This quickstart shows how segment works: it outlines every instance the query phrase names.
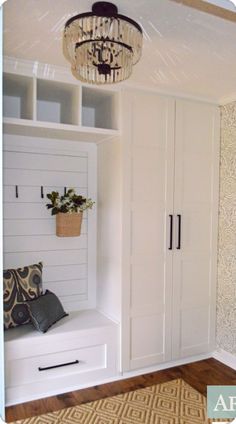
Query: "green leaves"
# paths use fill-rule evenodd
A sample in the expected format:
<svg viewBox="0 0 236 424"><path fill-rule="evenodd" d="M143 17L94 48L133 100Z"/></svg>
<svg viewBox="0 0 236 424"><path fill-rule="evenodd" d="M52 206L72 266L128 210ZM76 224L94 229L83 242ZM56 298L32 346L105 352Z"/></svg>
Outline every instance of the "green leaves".
<svg viewBox="0 0 236 424"><path fill-rule="evenodd" d="M53 202L51 203L55 203L56 199L60 198L59 197L59 193L54 191L50 192L52 193L47 194L47 198Z"/></svg>
<svg viewBox="0 0 236 424"><path fill-rule="evenodd" d="M89 208L91 209L94 203L90 198L88 199L80 195L76 194L74 189L70 187L64 195L60 196L59 192L53 191L47 194L47 198L52 202L47 204L46 205L47 209L51 209L51 214L54 215L58 214L59 212L64 213L81 212Z"/></svg>

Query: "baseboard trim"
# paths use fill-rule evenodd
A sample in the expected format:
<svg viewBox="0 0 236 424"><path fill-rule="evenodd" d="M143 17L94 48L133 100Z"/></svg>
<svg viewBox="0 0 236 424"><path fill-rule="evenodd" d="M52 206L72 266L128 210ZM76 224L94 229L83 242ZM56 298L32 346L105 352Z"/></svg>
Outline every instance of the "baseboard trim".
<svg viewBox="0 0 236 424"><path fill-rule="evenodd" d="M143 375L154 372L163 370L174 367L179 366L198 361L211 358L214 354L212 352L205 354L201 354L189 357L183 358L178 360L167 362L157 365L149 367L142 368L135 370L130 371L126 371L121 375L120 379L135 377L139 375Z"/></svg>
<svg viewBox="0 0 236 424"><path fill-rule="evenodd" d="M227 352L221 349L205 354L197 355L174 361L166 362L165 363L150 367L135 370L123 372L109 378L98 380L100 381L94 381L87 384L83 384L67 388L63 391L65 392L87 388L92 386L97 385L113 382L146 374L167 369L170 368L183 365L194 362L200 361L205 359L214 358L233 369L236 370L236 357L230 353ZM27 402L41 398L40 399L50 396L58 395L58 389L53 391L47 392L39 396L35 395L27 396L29 397L16 401L14 404L25 402ZM12 402L7 402L6 406L12 405Z"/></svg>
<svg viewBox="0 0 236 424"><path fill-rule="evenodd" d="M219 349L215 351L212 356L219 361L233 369L236 370L236 356L222 349Z"/></svg>

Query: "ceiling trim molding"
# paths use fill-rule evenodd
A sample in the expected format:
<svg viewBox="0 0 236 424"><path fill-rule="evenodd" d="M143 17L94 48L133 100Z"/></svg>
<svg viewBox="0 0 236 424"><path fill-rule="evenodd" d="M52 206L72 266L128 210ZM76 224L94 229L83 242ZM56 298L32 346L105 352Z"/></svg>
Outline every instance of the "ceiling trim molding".
<svg viewBox="0 0 236 424"><path fill-rule="evenodd" d="M5 72L15 73L28 76L70 83L78 86L82 85L81 82L77 81L72 75L69 68L62 67L55 65L41 63L37 61L33 61L17 58L7 56L3 56L3 68ZM141 85L134 83L130 80L107 87L96 86L97 89L107 89L117 91L126 89L129 90L141 90L171 97L180 98L199 101L216 105L221 105L224 100L208 96L199 96L181 91L171 90ZM83 84L83 86L92 86L89 84ZM233 102L236 98L236 93L233 97Z"/></svg>
<svg viewBox="0 0 236 424"><path fill-rule="evenodd" d="M220 105L219 99L214 97L206 96L200 96L192 94L188 94L188 93L182 91L170 90L153 87L141 85L134 83L133 84L130 80L122 83L121 84L120 86L123 90L124 88L130 90L134 89L139 90L146 91L154 93L171 97L180 98L190 100L194 100L203 102L216 105Z"/></svg>
<svg viewBox="0 0 236 424"><path fill-rule="evenodd" d="M226 105L230 103L236 102L236 92L232 94L233 95L226 96L220 99L219 104L222 106Z"/></svg>

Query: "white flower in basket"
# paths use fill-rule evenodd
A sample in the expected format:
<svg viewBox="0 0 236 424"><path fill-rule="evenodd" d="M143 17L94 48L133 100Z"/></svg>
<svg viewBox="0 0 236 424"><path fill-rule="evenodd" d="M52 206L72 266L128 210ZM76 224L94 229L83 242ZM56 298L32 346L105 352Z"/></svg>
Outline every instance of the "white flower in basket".
<svg viewBox="0 0 236 424"><path fill-rule="evenodd" d="M51 215L56 215L56 235L60 237L66 237L79 236L81 231L81 226L83 214L84 210L92 208L94 203L90 198L86 198L80 195L76 194L74 188L69 188L62 197L58 192L53 191L47 194L47 198L52 202L46 205L47 209L51 209Z"/></svg>

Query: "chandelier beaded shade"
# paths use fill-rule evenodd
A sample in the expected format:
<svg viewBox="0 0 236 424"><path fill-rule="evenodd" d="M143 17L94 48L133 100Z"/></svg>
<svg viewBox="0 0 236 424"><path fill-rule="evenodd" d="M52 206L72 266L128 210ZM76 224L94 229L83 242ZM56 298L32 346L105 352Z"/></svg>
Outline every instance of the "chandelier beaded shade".
<svg viewBox="0 0 236 424"><path fill-rule="evenodd" d="M66 58L70 63L72 74L78 79L84 82L98 84L116 83L129 78L132 72L133 65L137 63L141 56L142 46L142 30L139 24L125 16L118 14L118 9L114 4L106 2L95 2L92 7L92 11L74 16L67 21L65 25L63 43L63 51Z"/></svg>

